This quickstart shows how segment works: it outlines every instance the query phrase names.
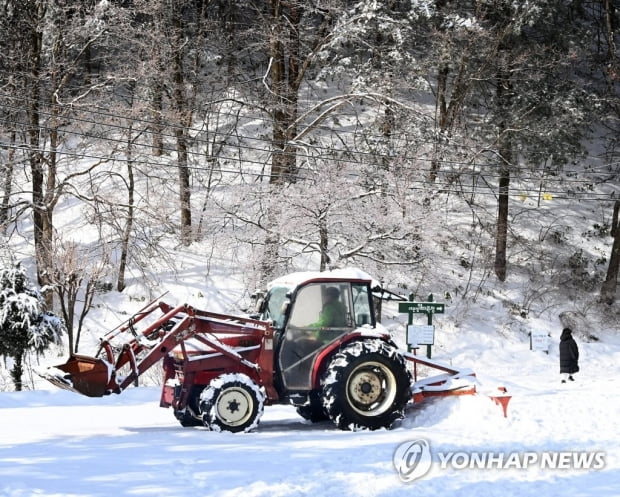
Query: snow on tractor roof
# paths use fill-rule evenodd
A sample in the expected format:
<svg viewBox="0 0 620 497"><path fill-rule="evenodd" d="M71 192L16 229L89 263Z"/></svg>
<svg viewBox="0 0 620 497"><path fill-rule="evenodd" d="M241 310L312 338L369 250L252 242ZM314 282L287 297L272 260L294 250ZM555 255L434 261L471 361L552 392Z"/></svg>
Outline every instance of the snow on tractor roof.
<svg viewBox="0 0 620 497"><path fill-rule="evenodd" d="M364 271L358 268L343 268L324 272L314 271L297 272L286 275L271 281L268 285L269 289L273 287L281 286L293 288L297 287L308 281L320 279L347 280L360 280L371 281L372 286L379 285L379 282Z"/></svg>

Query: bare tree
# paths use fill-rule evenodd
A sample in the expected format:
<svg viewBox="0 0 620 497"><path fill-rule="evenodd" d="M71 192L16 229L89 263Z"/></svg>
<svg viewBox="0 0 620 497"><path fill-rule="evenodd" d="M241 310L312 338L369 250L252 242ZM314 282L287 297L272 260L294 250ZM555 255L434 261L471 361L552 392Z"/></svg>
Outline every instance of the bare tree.
<svg viewBox="0 0 620 497"><path fill-rule="evenodd" d="M619 21L617 8L611 0L602 0L600 13L603 21L595 24L601 28L605 43L600 45L597 59L601 59L602 79L604 83L603 95L608 103L608 108L612 111L607 115L602 116L610 131L608 142L612 151L612 157L618 157L613 153L617 146L617 139L618 133L617 122L620 115L620 99L617 82L620 75L620 59L617 51L618 35L618 27ZM610 233L613 238L612 248L605 280L602 285L600 295L602 301L611 305L616 299L617 284L620 265L620 201L616 200L614 204Z"/></svg>
<svg viewBox="0 0 620 497"><path fill-rule="evenodd" d="M270 181L276 185L296 181L297 177L296 139L298 134L299 93L309 70L316 59L320 50L327 44L332 35L333 23L338 7L335 2L319 7L300 1L268 0L267 24L263 27L268 35L269 51L269 61L264 80L271 98L272 120L272 144L273 150Z"/></svg>
<svg viewBox="0 0 620 497"><path fill-rule="evenodd" d="M585 133L588 118L588 87L570 76L575 71L566 55L576 56L581 45L580 32L572 7L559 3L552 3L538 9L529 9L520 4L503 0L491 3L467 2L458 5L453 13L471 16L470 31L477 37L476 50L468 49L468 73L477 75L476 91L458 96L457 100L465 98L470 114L462 117L473 124L470 135L475 138L478 150L485 149L487 165L482 173L490 178L489 184L496 185L497 215L495 226L495 253L494 270L499 281L507 279L507 255L510 229L509 202L512 180L525 174L544 175L547 167L556 171L582 152L580 142ZM547 23L548 18L565 19L565 23ZM455 30L455 37L462 36L461 30ZM574 25L574 30L566 29L565 25ZM577 114L570 112L574 108L581 110Z"/></svg>
<svg viewBox="0 0 620 497"><path fill-rule="evenodd" d="M109 269L109 256L106 252L106 246L99 247L93 250L81 245L74 241L68 241L56 240L53 255L53 264L49 272L49 279L55 293L58 297L62 317L66 325L70 353L78 352L80 339L85 317L92 308L93 300L97 292L105 289L105 277ZM111 289L111 284L107 290Z"/></svg>
<svg viewBox="0 0 620 497"><path fill-rule="evenodd" d="M71 163L71 156L61 149L67 137L67 122L75 116L74 111L100 84L89 71L92 67L91 49L105 37L105 29L95 21L104 14L90 3L70 2L60 5L55 1L11 2L9 25L10 27L5 62L14 76L11 81L17 91L9 97L10 107L16 110L13 124L24 132L26 142L19 147L26 155L30 170L35 253L39 285L48 286L54 239L54 209L70 185L70 179L88 171L77 172ZM48 306L51 302L51 292L45 294ZM69 170L64 178L60 177L65 170Z"/></svg>
<svg viewBox="0 0 620 497"><path fill-rule="evenodd" d="M126 152L127 158L126 165L127 175L125 179L127 191L126 213L120 241L120 251L118 273L116 287L119 292L123 291L125 287L125 277L130 249L130 243L134 221L135 199L134 156L134 144L133 127L131 122L128 127L128 131Z"/></svg>

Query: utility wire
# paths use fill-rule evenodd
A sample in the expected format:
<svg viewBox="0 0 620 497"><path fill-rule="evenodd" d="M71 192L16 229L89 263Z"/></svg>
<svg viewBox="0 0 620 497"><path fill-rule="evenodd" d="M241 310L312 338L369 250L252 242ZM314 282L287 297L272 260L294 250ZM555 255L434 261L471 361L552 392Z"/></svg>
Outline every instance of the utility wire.
<svg viewBox="0 0 620 497"><path fill-rule="evenodd" d="M514 185L508 196L520 198L540 197L544 199L587 200L610 201L620 197L620 192L600 193L571 191L546 189L542 192L538 190L527 190ZM408 190L430 193L434 192L457 193L464 196L489 195L497 197L498 193L488 186L483 184L475 186L463 186L461 182L439 181L434 182L426 181L411 181L411 185L407 186ZM130 162L135 165L156 166L161 166L161 163L153 161L138 161L133 159L69 152L60 151L58 154L83 160L87 159L111 162ZM267 179L272 176L268 173L264 173L256 171L217 168L217 172L230 175L253 177L257 179ZM208 171L210 169L193 166L188 166L189 170ZM260 161L253 164L263 165ZM39 152L45 152L42 148Z"/></svg>
<svg viewBox="0 0 620 497"><path fill-rule="evenodd" d="M446 161L442 164L459 165L461 169L441 169L434 171L438 176L453 175L462 178L475 178L499 179L501 174L493 171L495 165L482 164L478 163L470 166L456 161ZM128 159L121 156L111 156L71 151L60 147L54 152L58 155L66 157L90 159L108 162L117 161L130 161L136 165L153 166L167 168L178 167L171 162L162 160L158 161L135 157ZM545 175L544 170L541 176L524 176L520 174L524 172L530 174L536 172L526 167L515 167L510 169L513 181L527 181L547 184L560 183L564 185L582 185L595 182L582 179L561 178L557 179ZM250 172L240 168L238 170L228 169L219 164L206 167L195 164L187 164L187 168L193 171L210 173L214 171L239 175L246 174L254 175L258 178L269 177L272 174ZM236 162L240 164L257 165L264 169L268 166L268 160L263 161L249 158L192 154L197 155L208 162L216 161L225 162ZM0 143L0 148L37 152L43 154L51 152L46 147L33 147L25 143ZM400 164L393 169L405 172L414 173L418 176L429 176L432 170L428 168L417 167ZM99 137L75 133L75 135L87 138L97 139L101 141L126 144L124 140ZM303 173L316 174L317 169L301 165L296 168L297 173L303 176L299 179L304 179ZM241 145L235 145L236 149L254 152L258 150L270 155L270 149L257 149ZM368 162L362 163L366 167L381 169L386 167L383 164ZM402 179L414 183L439 184L407 177ZM360 164L356 161L339 159L338 162L343 163ZM593 170L580 172L580 174L602 174ZM176 152L174 148L166 148L165 151ZM616 175L610 171L606 174ZM609 165L599 167L609 168ZM490 169L482 171L483 167ZM601 179L599 183L606 183Z"/></svg>
<svg viewBox="0 0 620 497"><path fill-rule="evenodd" d="M186 131L203 132L202 129L184 127L176 123L167 122L163 123L150 119L132 117L131 121L147 125L147 129L140 131L175 139L177 135L153 131L154 128L182 129ZM124 131L128 131L130 127L121 125L73 116L71 122L80 122L97 126L105 126ZM460 162L437 158L428 158L408 157L404 155L395 154L387 157L404 159L434 161L438 163L461 164ZM81 108L80 110L92 114L123 121L129 118L125 115L121 115L110 112L96 111ZM436 140L403 139L404 144L430 145L434 146L438 145ZM336 132L340 135L352 134L357 135L363 134L358 130L350 130L343 129ZM226 138L230 137L228 133L215 130L206 130L206 133L216 136L221 135ZM235 135L245 140L263 142L266 140L253 136ZM257 116L245 114L242 118L253 121L266 118L264 116ZM208 140L190 136L187 138L196 143L212 143ZM23 98L0 92L0 96L11 99L23 101ZM385 136L379 135L363 135L367 139L386 140ZM332 151L333 148L314 144L311 149ZM303 148L303 144L296 144L297 151L296 155L300 157L315 158L315 156L299 154L299 148ZM374 156L377 154L372 152L356 151L357 156ZM221 111L217 114L237 118L239 114ZM40 110L39 115L51 117L56 117L52 112ZM23 111L23 107L22 106L4 106L17 112ZM29 126L23 123L6 119L6 122L19 126ZM461 147L465 150L470 150L467 146L456 144L449 144L449 148ZM333 127L325 127L317 126L318 129L334 132ZM255 150L263 152L272 152L268 149L255 148ZM545 157L549 154L541 150L539 154ZM139 143L138 146L151 147L151 145ZM32 104L32 99L24 99ZM334 114L335 117L343 117L339 114ZM343 153L350 153L345 150L339 150ZM391 141L399 138L392 137Z"/></svg>
<svg viewBox="0 0 620 497"><path fill-rule="evenodd" d="M352 152L342 149L335 149L331 148L330 152L343 155L352 154L356 156L368 156L376 160L386 159L395 160L399 162L395 167L407 171L415 171L430 174L433 170L405 165L406 161L419 162L430 162L437 164L450 166L482 168L495 168L498 164L478 162L467 164L467 160L460 161L421 156L411 157L397 155L393 156L383 156L367 152ZM71 130L63 130L64 134L118 144L127 145L127 139L115 138ZM274 151L270 148L259 148L240 143L225 145L228 147L271 155ZM612 162L580 171L582 175L597 174L597 170L608 169L601 173L614 174L614 171L608 171L612 167L620 163ZM298 150L295 156L300 159L317 160L324 160L326 157L317 157L302 153ZM533 169L523 166L511 166L511 172L516 173L523 171L531 174ZM354 158L347 158L340 156L336 160L341 163L360 163ZM3 144L4 148L11 148L28 149L30 145L24 144L13 145ZM132 146L152 149L152 143L133 142ZM215 155L197 154L206 160L215 160L222 157ZM459 175L472 175L479 176L479 172L469 172L465 170L459 170ZM4 118L4 122L10 125L20 126L23 124ZM210 141L196 139L191 137L187 139L195 143L211 143ZM176 152L176 148L163 146L162 151L172 153ZM385 168L383 164L368 162L364 165ZM245 140L258 139L237 134L241 141ZM51 127L44 126L38 128L47 131L53 131ZM565 179L566 182L582 183L582 180L575 180ZM101 125L93 120L88 122L95 125ZM307 169L303 166L298 166L300 170ZM171 138L177 138L172 135L164 135ZM270 142L266 139L259 139L263 142ZM246 160L251 163L262 163L254 161ZM126 132L130 128L121 128ZM487 173L487 176L493 177L494 175ZM542 170L543 175L547 172ZM120 127L114 125L115 129ZM450 172L455 173L451 168Z"/></svg>

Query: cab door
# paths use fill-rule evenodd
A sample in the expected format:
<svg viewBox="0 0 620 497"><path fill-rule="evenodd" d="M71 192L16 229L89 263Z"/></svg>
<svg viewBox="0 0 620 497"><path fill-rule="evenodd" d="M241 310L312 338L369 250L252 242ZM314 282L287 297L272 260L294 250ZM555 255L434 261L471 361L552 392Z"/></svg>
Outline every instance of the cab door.
<svg viewBox="0 0 620 497"><path fill-rule="evenodd" d="M356 322L353 304L351 284L339 282L309 283L297 291L294 300L282 339L279 357L279 365L284 385L289 390L311 390L312 375L313 367L317 354L331 342L352 331L356 328ZM329 305L333 313L343 313L330 321L325 319L326 310ZM336 290L338 295L334 301Z"/></svg>

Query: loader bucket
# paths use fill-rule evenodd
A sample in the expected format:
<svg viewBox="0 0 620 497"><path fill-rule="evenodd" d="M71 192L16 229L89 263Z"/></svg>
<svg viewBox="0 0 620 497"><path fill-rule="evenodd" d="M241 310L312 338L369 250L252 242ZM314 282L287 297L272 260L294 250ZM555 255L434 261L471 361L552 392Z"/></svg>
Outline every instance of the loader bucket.
<svg viewBox="0 0 620 497"><path fill-rule="evenodd" d="M67 362L61 365L50 367L43 371L37 372L40 376L46 379L56 386L60 388L78 393L90 397L101 397L110 392L108 385L111 377L112 367L109 363L100 359L88 356L74 354L70 356Z"/></svg>

